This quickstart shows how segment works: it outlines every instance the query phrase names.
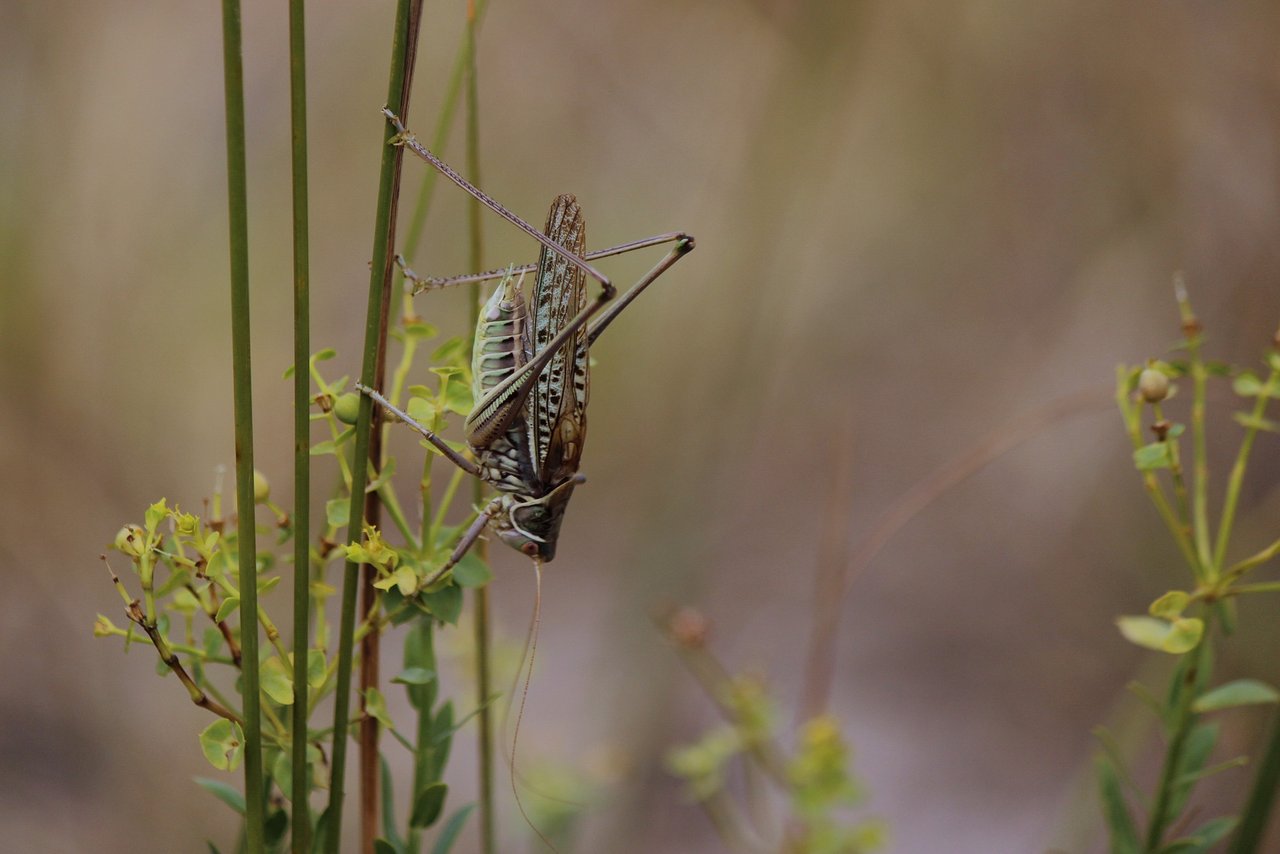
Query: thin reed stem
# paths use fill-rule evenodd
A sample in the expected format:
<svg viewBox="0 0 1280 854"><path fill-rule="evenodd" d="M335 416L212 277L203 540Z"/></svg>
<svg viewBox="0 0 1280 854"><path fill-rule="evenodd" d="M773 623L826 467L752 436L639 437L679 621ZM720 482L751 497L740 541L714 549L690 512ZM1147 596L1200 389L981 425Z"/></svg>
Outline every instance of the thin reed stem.
<svg viewBox="0 0 1280 854"><path fill-rule="evenodd" d="M289 0L289 28L292 165L294 295L294 528L294 584L293 679L294 701L292 709L291 752L293 805L292 810L291 848L294 854L309 854L311 832L308 798L310 787L307 759L308 673L310 586L310 379L308 369L310 351L309 308L309 243L305 25L305 0Z"/></svg>
<svg viewBox="0 0 1280 854"><path fill-rule="evenodd" d="M380 339L385 339L384 294L392 266L393 253L388 249L393 239L401 157L400 147L390 145L394 132L388 125L382 134L381 165L366 319L361 379L364 385L375 388ZM359 565L349 560L345 565L339 631L338 667L336 675L332 759L332 773L325 852L337 854L340 844L354 647L355 617L359 584ZM412 61L411 24L419 19L421 0L398 0L389 77L387 104L402 112L407 108L407 82ZM372 400L366 395L361 395L356 428L347 542L359 542L362 532L373 417Z"/></svg>
<svg viewBox="0 0 1280 854"><path fill-rule="evenodd" d="M488 585L476 589L473 598L478 714L477 728L479 773L479 822L482 854L493 854L496 850L494 786L493 718L489 700L491 684L491 651ZM468 0L465 50L467 119L466 132L466 160L469 179L475 186L481 186L479 143L479 127L476 38L479 13L475 0ZM473 196L468 206L470 269L483 270L483 243L481 205ZM471 326L475 327L482 307L483 297L478 283L470 286ZM477 507L485 500L485 486L478 478L473 485L473 498ZM487 544L481 540L475 544L481 560L488 560ZM429 195L430 187L424 187L424 197Z"/></svg>
<svg viewBox="0 0 1280 854"><path fill-rule="evenodd" d="M240 6L238 0L223 0L223 47L228 191L235 439L237 487L239 582L241 590L242 662L245 793L246 851L250 854L262 854L264 847L263 761L261 747L258 642L257 628L258 620L251 371L246 149Z"/></svg>

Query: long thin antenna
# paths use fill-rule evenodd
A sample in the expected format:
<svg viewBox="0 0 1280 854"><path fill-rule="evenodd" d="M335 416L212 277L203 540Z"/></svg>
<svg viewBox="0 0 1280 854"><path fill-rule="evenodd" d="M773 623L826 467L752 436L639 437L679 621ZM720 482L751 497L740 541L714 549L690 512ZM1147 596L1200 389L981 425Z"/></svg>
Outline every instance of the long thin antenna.
<svg viewBox="0 0 1280 854"><path fill-rule="evenodd" d="M534 559L536 586L534 612L530 637L529 663L524 682L514 728L511 751L509 759L509 768L512 791L521 815L529 827L549 849L558 854L558 850L547 837L530 819L521 800L516 781L516 754L520 728L524 712L536 656L537 642L540 625L541 591L541 560Z"/></svg>

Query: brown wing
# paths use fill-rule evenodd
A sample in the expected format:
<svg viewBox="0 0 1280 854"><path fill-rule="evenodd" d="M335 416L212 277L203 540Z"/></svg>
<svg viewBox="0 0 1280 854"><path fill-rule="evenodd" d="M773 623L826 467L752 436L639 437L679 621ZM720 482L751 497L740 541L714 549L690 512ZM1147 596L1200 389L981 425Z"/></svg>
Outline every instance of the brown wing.
<svg viewBox="0 0 1280 854"><path fill-rule="evenodd" d="M526 405L526 415L533 461L545 489L550 489L577 471L585 433L585 412L589 383L587 359L587 330L585 325L549 362L540 374ZM536 356L586 305L584 272L544 247L540 256L532 303L531 334L532 355ZM574 195L561 195L553 202L549 212L545 232L552 240L580 257L585 251L585 223Z"/></svg>

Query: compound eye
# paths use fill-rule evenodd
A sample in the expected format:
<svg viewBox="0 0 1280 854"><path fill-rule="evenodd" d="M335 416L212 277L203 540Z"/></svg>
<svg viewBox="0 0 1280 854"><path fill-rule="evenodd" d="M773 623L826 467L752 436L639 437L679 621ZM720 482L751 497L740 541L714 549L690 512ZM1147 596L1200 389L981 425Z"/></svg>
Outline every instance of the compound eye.
<svg viewBox="0 0 1280 854"><path fill-rule="evenodd" d="M528 556L536 556L538 552L538 547L536 543L532 542L527 542L521 546L521 551Z"/></svg>

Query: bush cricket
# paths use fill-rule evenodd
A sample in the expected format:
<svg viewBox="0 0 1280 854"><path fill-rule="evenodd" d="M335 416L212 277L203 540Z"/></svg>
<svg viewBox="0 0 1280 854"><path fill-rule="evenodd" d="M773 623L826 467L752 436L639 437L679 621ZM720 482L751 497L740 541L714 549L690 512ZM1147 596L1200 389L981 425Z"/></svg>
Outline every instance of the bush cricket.
<svg viewBox="0 0 1280 854"><path fill-rule="evenodd" d="M362 386L358 389L413 428L455 465L492 486L498 492L466 530L449 557L428 583L444 575L460 560L489 526L505 544L532 558L536 565L553 560L564 511L575 487L586 479L578 472L586 431L586 409L589 393L589 349L615 317L650 284L695 246L693 237L677 231L585 253L585 220L573 195L561 195L552 203L544 231L538 230L481 191L419 143L390 110L383 111L397 132L392 142L409 149L501 217L537 240L542 246L538 263L443 279L418 277L399 260L406 276L415 283L415 292L465 283L501 279L481 311L475 332L472 365L474 406L464 423L464 436L475 460L469 459L373 389ZM592 265L590 260L668 243L674 244L665 256L606 311L601 312L617 292L612 282ZM531 301L526 301L520 288L524 273L536 271ZM600 284L601 294L589 301L585 281L588 275Z"/></svg>

